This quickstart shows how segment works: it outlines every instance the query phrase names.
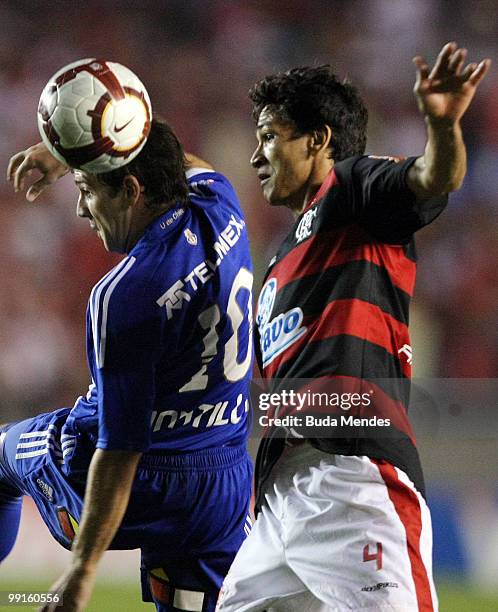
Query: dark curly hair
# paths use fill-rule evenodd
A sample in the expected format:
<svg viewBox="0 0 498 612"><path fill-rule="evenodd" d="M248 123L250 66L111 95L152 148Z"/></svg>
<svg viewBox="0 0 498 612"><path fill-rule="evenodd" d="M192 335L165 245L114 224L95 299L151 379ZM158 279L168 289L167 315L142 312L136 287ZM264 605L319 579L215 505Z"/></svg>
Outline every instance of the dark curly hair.
<svg viewBox="0 0 498 612"><path fill-rule="evenodd" d="M162 120L154 118L151 123L151 129L146 143L138 155L129 163L115 170L97 175L99 181L108 186L116 194L121 188L125 177L130 174L135 176L144 188L145 203L147 207L153 211L159 211L168 208L178 201L186 205L188 196L188 188L185 174L186 162L182 146L170 126Z"/></svg>
<svg viewBox="0 0 498 612"><path fill-rule="evenodd" d="M340 83L329 64L315 67L298 67L283 73L267 76L256 83L248 93L253 105L253 117L257 121L264 107L269 106L281 121L294 123L300 133L309 133L328 125L332 128L331 147L331 156L334 160L339 161L351 156L363 154L365 150L368 112L355 86L345 81Z"/></svg>

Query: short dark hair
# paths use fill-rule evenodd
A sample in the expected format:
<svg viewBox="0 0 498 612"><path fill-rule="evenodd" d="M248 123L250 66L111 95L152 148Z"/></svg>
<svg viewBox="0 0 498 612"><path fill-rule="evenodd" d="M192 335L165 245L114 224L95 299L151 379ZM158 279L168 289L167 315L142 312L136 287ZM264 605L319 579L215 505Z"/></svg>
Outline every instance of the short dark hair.
<svg viewBox="0 0 498 612"><path fill-rule="evenodd" d="M187 203L188 189L185 173L186 169L186 162L184 152L181 144L170 126L162 120L154 118L151 123L151 129L146 143L138 155L129 163L115 170L97 175L99 181L108 186L116 193L121 189L125 177L130 174L135 176L144 188L145 205L151 210L156 211L170 207L176 202Z"/></svg>
<svg viewBox="0 0 498 612"><path fill-rule="evenodd" d="M297 67L283 73L267 76L256 83L248 93L253 105L253 117L257 121L264 107L269 106L281 121L294 123L300 133L309 133L328 125L332 128L331 146L333 159L337 161L364 153L366 144L366 131L368 119L368 112L358 90L349 82L340 82L328 64L315 67Z"/></svg>

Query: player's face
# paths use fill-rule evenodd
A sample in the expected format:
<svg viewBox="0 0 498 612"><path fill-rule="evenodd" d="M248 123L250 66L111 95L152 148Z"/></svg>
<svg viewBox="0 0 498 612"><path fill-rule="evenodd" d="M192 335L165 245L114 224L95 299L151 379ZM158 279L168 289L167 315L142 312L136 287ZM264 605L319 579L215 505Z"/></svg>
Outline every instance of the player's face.
<svg viewBox="0 0 498 612"><path fill-rule="evenodd" d="M132 218L132 208L122 189L115 196L109 187L100 182L95 175L79 170L74 170L74 179L80 193L77 208L78 216L88 218L92 229L97 232L107 250L122 253L127 252Z"/></svg>
<svg viewBox="0 0 498 612"><path fill-rule="evenodd" d="M302 208L313 167L313 157L310 153L310 134L299 135L294 124L281 122L269 108L265 107L259 116L256 135L258 141L258 145L251 159L252 166L256 169L265 199L272 205L284 205L297 210Z"/></svg>

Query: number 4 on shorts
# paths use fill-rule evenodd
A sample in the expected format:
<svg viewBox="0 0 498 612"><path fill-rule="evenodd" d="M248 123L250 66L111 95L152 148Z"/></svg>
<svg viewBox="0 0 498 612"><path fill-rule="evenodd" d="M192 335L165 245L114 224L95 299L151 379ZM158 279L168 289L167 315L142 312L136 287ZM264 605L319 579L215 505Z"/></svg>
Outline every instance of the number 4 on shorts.
<svg viewBox="0 0 498 612"><path fill-rule="evenodd" d="M369 544L365 545L363 552L363 562L373 561L376 560L377 562L377 570L382 569L382 543L377 541L376 546L376 552L371 554Z"/></svg>

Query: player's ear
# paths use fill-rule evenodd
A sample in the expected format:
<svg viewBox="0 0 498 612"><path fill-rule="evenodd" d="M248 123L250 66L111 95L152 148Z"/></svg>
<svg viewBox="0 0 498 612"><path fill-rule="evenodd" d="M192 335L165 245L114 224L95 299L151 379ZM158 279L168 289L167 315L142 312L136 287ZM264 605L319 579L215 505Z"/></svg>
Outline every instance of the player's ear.
<svg viewBox="0 0 498 612"><path fill-rule="evenodd" d="M142 186L138 180L134 175L129 174L123 178L123 189L126 200L131 205L135 204L138 200L143 190Z"/></svg>
<svg viewBox="0 0 498 612"><path fill-rule="evenodd" d="M332 130L329 125L324 125L322 128L312 131L311 135L311 139L310 143L311 151L316 154L320 152L328 149L331 145Z"/></svg>

